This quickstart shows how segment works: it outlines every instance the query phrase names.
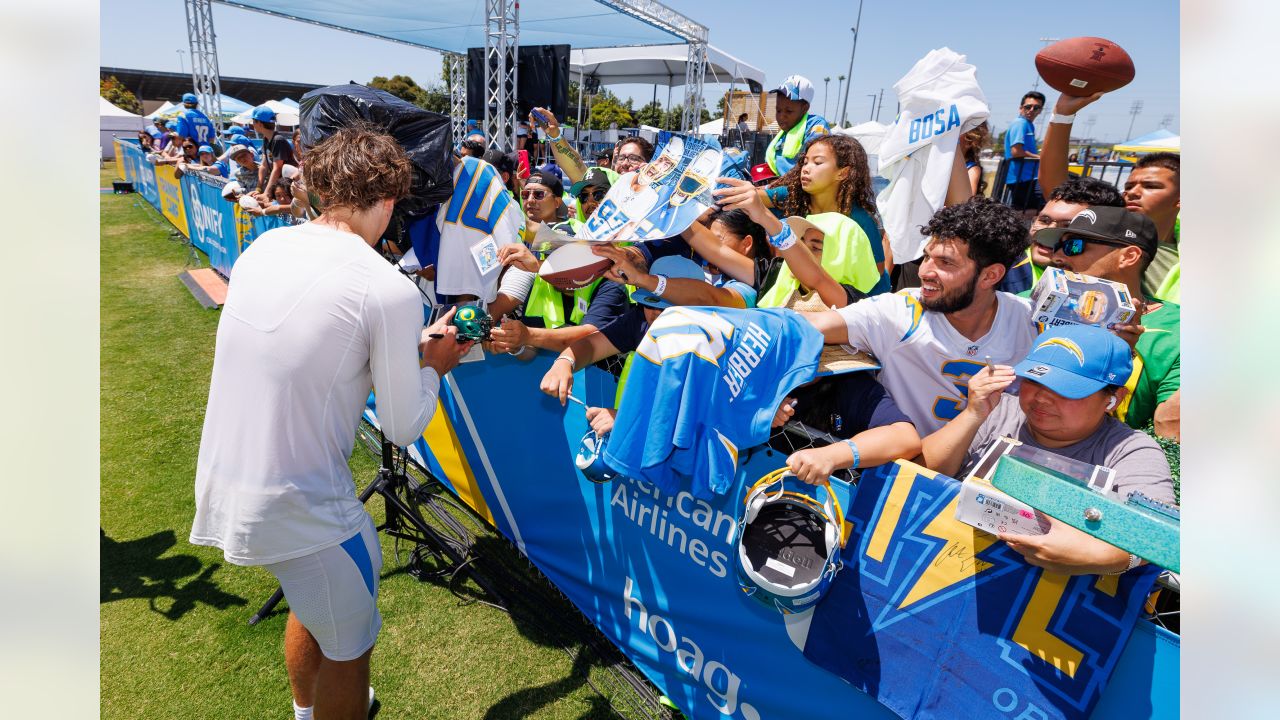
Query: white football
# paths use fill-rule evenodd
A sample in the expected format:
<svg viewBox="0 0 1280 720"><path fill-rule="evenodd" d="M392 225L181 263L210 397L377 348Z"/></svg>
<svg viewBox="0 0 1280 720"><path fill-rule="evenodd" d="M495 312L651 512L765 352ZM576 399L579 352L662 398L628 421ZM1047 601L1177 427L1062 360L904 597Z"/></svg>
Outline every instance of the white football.
<svg viewBox="0 0 1280 720"><path fill-rule="evenodd" d="M562 246L549 254L539 270L540 277L557 289L564 291L570 291L585 287L603 275L612 265L612 260L593 254L589 243L571 243Z"/></svg>

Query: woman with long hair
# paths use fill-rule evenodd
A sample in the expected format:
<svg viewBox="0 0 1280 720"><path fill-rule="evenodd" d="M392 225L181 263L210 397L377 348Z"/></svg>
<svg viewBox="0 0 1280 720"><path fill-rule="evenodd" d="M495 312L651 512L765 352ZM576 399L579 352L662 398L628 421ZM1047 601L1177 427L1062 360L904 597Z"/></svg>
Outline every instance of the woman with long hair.
<svg viewBox="0 0 1280 720"><path fill-rule="evenodd" d="M889 244L879 221L867 155L861 144L854 138L843 135L824 135L810 141L797 159L796 164L765 191L770 204L786 216L805 216L832 212L850 216L867 235L881 278L869 294L873 295L890 291L889 271L892 265Z"/></svg>

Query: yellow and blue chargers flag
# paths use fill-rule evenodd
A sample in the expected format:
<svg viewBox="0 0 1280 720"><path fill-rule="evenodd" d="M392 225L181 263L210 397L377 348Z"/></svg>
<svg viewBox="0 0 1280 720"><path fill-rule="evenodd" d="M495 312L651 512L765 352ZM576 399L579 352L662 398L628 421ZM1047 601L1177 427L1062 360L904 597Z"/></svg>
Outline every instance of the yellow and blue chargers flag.
<svg viewBox="0 0 1280 720"><path fill-rule="evenodd" d="M960 483L911 463L902 461L862 473L848 516L855 529L842 556L845 566L816 610L801 644L807 659L869 694L901 716L922 718L1007 717L1082 720L1090 716L1138 620L1160 568L1145 565L1120 575L1057 575L1032 566L1000 540L955 519Z"/></svg>
<svg viewBox="0 0 1280 720"><path fill-rule="evenodd" d="M654 322L636 351L613 431L603 457L608 465L634 479L652 482L665 492L674 491L686 477L695 496L708 497L734 487L740 452L767 441L773 416L787 392L815 376L824 338L811 324L793 311L784 309L752 310L705 307L670 307Z"/></svg>

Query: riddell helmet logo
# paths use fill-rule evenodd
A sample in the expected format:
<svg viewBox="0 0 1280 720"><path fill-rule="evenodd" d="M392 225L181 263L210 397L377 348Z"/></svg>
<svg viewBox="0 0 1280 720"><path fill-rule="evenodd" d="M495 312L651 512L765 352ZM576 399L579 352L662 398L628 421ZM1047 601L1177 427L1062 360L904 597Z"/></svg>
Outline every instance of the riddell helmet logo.
<svg viewBox="0 0 1280 720"><path fill-rule="evenodd" d="M1073 219L1077 219L1084 217L1090 220L1091 224L1096 224L1097 220L1096 213L1090 209L1086 209L1078 213Z"/></svg>

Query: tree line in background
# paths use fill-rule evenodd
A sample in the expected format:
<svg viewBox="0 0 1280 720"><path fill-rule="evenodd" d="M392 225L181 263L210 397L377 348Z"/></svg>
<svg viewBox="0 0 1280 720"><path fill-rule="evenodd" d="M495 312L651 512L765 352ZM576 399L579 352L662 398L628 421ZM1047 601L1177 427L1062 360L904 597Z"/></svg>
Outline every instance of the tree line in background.
<svg viewBox="0 0 1280 720"><path fill-rule="evenodd" d="M630 97L624 102L606 88L588 97L590 104L583 123L588 129L603 130L616 123L617 127L636 127L642 124L665 129L679 129L684 106L678 104L664 111L660 102L653 101L636 110ZM445 114L450 113L450 93L448 83L449 61L445 58L440 81L423 88L408 75L395 75L390 77L376 76L367 84L371 87L382 90L429 111ZM563 125L574 126L577 122L576 109L579 103L579 88L577 82L570 82L568 90L570 110L569 117L559 118ZM714 116L703 107L700 122L709 122ZM722 114L724 101L722 97L718 109Z"/></svg>
<svg viewBox="0 0 1280 720"><path fill-rule="evenodd" d="M142 115L142 105L133 93L129 90L114 76L110 76L104 79L100 79L100 96L117 107L132 113Z"/></svg>

